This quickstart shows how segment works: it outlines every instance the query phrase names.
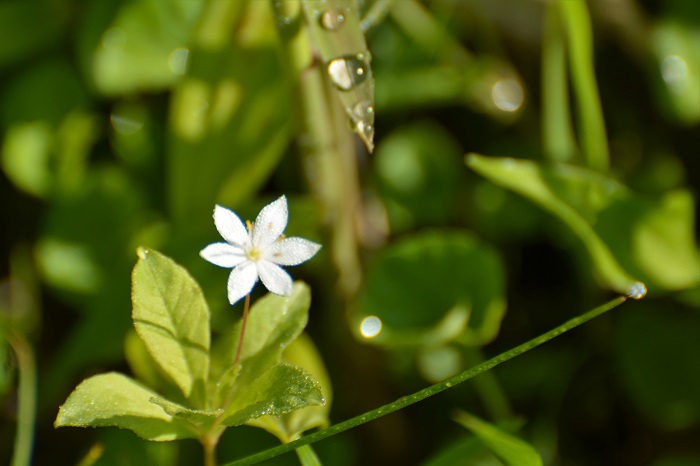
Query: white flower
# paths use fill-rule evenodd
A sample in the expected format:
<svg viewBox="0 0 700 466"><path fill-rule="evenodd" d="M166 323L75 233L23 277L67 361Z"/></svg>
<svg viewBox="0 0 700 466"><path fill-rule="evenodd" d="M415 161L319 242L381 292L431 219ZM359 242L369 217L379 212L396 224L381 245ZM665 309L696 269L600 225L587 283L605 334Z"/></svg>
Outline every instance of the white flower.
<svg viewBox="0 0 700 466"><path fill-rule="evenodd" d="M286 197L282 196L261 210L252 226L248 229L234 212L216 204L213 215L216 228L226 242L211 243L200 252L201 257L218 266L233 269L230 274L227 286L229 300L232 305L250 292L259 278L268 290L276 294L286 296L292 292L292 277L280 267L298 265L312 258L322 246L299 237L284 238L283 233L288 223L288 209Z"/></svg>

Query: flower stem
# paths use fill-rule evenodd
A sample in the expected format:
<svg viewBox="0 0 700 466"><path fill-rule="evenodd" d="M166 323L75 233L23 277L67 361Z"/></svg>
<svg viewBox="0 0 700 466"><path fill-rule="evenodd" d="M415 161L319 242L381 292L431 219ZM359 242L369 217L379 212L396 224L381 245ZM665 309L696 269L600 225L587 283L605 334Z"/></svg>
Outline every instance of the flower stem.
<svg viewBox="0 0 700 466"><path fill-rule="evenodd" d="M484 362L444 381L428 387L383 406L297 440L226 464L223 466L242 466L255 464L287 452L329 437L358 426L399 410L416 403L485 372L500 364L516 357L549 341L558 336L616 307L626 301L626 296L620 296L580 316L573 318L552 330Z"/></svg>
<svg viewBox="0 0 700 466"><path fill-rule="evenodd" d="M241 329L235 357L234 362L234 366L238 364L240 359L244 338L249 310L250 298L250 293L245 298L244 308L242 318Z"/></svg>
<svg viewBox="0 0 700 466"><path fill-rule="evenodd" d="M31 462L35 426L36 408L36 397L37 383L36 364L30 344L20 333L13 332L6 336L16 355L19 374L19 405L17 415L17 425L13 456L11 462L11 466L29 466Z"/></svg>
<svg viewBox="0 0 700 466"><path fill-rule="evenodd" d="M203 448L204 454L204 466L217 466L216 455L216 450L218 443L218 436L212 438L208 437L200 440Z"/></svg>

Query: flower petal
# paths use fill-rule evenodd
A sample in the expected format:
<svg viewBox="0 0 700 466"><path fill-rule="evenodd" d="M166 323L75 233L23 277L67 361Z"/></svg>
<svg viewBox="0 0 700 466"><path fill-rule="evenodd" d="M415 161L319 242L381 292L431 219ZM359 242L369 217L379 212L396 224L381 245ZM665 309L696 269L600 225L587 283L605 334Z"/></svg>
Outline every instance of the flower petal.
<svg viewBox="0 0 700 466"><path fill-rule="evenodd" d="M240 247L231 245L232 244L221 242L210 244L200 251L200 256L204 259L219 267L232 268L240 264L246 260L245 253Z"/></svg>
<svg viewBox="0 0 700 466"><path fill-rule="evenodd" d="M247 261L234 268L229 276L227 287L229 301L231 305L235 304L240 299L250 293L258 278L258 271L254 263Z"/></svg>
<svg viewBox="0 0 700 466"><path fill-rule="evenodd" d="M291 266L300 264L312 258L320 249L321 245L303 238L297 237L292 237L283 239L272 244L266 252L265 259L279 265Z"/></svg>
<svg viewBox="0 0 700 466"><path fill-rule="evenodd" d="M250 240L248 232L241 219L232 211L216 204L213 215L216 228L220 234L228 243L241 246L249 243Z"/></svg>
<svg viewBox="0 0 700 466"><path fill-rule="evenodd" d="M278 239L286 228L288 220L288 209L286 197L283 195L275 201L264 207L258 215L255 221L251 235L253 244L258 248L263 249Z"/></svg>
<svg viewBox="0 0 700 466"><path fill-rule="evenodd" d="M284 296L287 296L291 294L293 285L291 276L280 267L268 261L261 260L256 263L258 272L260 279L266 288L273 293Z"/></svg>

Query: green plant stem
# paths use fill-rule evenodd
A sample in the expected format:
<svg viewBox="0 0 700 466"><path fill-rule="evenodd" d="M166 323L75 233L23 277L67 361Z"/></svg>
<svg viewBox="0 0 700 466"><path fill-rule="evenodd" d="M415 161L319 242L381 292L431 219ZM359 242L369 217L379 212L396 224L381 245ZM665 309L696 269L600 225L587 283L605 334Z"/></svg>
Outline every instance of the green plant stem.
<svg viewBox="0 0 700 466"><path fill-rule="evenodd" d="M304 136L300 145L308 178L323 207L332 232L332 241L329 249L339 275L339 286L346 297L353 297L362 279L362 270L359 252L359 240L356 235L355 218L360 198L359 177L352 133L348 130L347 117L336 92L330 83L325 69L319 66L319 59L311 54L312 44L306 28L300 28L296 35L290 36L284 26L280 26L280 35L286 50L288 65L298 76L298 105ZM295 18L299 15L297 2L272 2L278 15Z"/></svg>
<svg viewBox="0 0 700 466"><path fill-rule="evenodd" d="M570 162L576 151L576 145L571 118L566 60L566 43L561 18L559 2L551 2L546 7L542 48L541 84L542 104L542 132L544 154L550 161Z"/></svg>
<svg viewBox="0 0 700 466"><path fill-rule="evenodd" d="M302 466L321 466L322 464L320 460L313 449L310 445L303 445L295 450L298 458Z"/></svg>
<svg viewBox="0 0 700 466"><path fill-rule="evenodd" d="M603 173L608 171L610 162L606 131L601 104L596 81L594 67L592 29L588 9L584 0L568 0L557 2L561 12L561 17L568 40L568 49L572 83L580 120L580 137L582 149L588 167Z"/></svg>
<svg viewBox="0 0 700 466"><path fill-rule="evenodd" d="M404 408L470 379L493 368L498 365L537 347L562 334L616 307L625 301L626 297L620 296L580 316L573 318L552 330L463 372L440 383L431 386L376 409L297 440L226 464L223 466L243 466L255 464L269 459L287 452L332 436L376 419Z"/></svg>
<svg viewBox="0 0 700 466"><path fill-rule="evenodd" d="M238 364L240 359L245 333L246 328L250 302L250 293L245 298L244 306L241 325L241 329L235 357L234 362L234 366Z"/></svg>
<svg viewBox="0 0 700 466"><path fill-rule="evenodd" d="M17 416L17 425L11 466L29 466L31 462L36 416L37 379L35 359L30 345L24 337L18 333L13 332L8 335L9 343L17 357L19 377L18 392L19 402Z"/></svg>
<svg viewBox="0 0 700 466"><path fill-rule="evenodd" d="M204 466L217 466L216 455L216 450L218 443L219 438L218 436L214 438L207 437L201 441L203 449L204 455Z"/></svg>

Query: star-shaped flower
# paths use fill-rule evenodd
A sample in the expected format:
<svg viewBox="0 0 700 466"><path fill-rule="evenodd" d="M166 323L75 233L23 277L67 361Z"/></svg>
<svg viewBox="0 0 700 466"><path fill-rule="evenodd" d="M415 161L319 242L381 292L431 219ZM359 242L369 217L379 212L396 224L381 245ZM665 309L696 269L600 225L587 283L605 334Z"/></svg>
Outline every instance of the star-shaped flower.
<svg viewBox="0 0 700 466"><path fill-rule="evenodd" d="M216 204L213 215L216 228L226 242L211 243L199 253L202 258L220 267L233 268L229 277L227 287L229 300L232 305L250 293L259 278L265 287L273 293L286 296L291 293L293 284L290 275L280 267L298 265L312 258L322 246L299 237L285 238L283 234L288 222L288 209L286 197L282 196L263 208L252 225L248 229L234 212Z"/></svg>

